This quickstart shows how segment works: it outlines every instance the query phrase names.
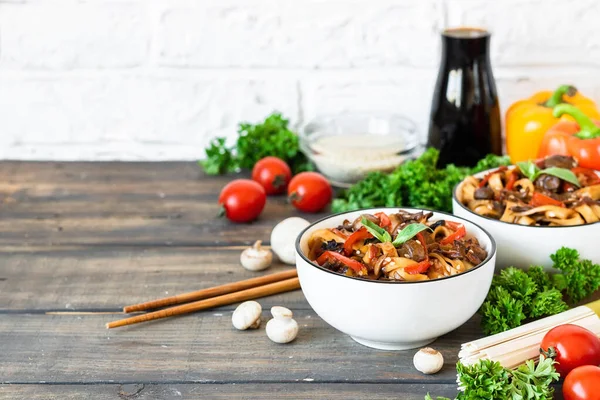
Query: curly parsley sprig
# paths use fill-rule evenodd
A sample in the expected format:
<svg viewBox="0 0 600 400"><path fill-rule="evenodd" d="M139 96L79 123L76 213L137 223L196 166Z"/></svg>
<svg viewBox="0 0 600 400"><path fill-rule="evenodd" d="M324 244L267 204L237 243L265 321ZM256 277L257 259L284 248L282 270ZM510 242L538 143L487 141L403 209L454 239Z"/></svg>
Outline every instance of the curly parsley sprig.
<svg viewBox="0 0 600 400"><path fill-rule="evenodd" d="M554 390L551 384L559 379L559 375L554 367L555 361L540 355L538 365L531 359L515 370L510 370L501 366L498 362L487 360L481 360L475 364L468 366L457 362L457 377L460 391L455 400L479 400L500 399L523 400L552 400ZM435 400L451 400L446 397L436 397ZM434 398L427 394L424 400L434 400Z"/></svg>
<svg viewBox="0 0 600 400"><path fill-rule="evenodd" d="M348 189L339 193L338 198L334 199L331 207L334 212L350 211L362 208L412 206L451 212L452 208L452 191L454 186L468 176L489 169L511 164L509 158L490 154L478 162L474 168L460 167L451 164L442 169L437 168L439 152L436 148L428 148L419 158L402 163L392 172L388 174L377 171L371 173Z"/></svg>
<svg viewBox="0 0 600 400"><path fill-rule="evenodd" d="M261 159L267 156L274 156L282 159L289 164L294 173L312 170L312 165L300 150L298 136L288 128L289 122L278 113L272 113L261 123L255 124L243 123L239 124L238 137L234 147L227 147L225 138L220 137L213 139L205 150L206 158L198 162L207 174L212 175L224 174L230 172L236 172L242 169L251 169Z"/></svg>
<svg viewBox="0 0 600 400"><path fill-rule="evenodd" d="M491 288L485 301L479 311L482 317L481 324L483 331L487 334L499 333L519 326L526 320L553 315L565 311L569 308L567 301L572 304L577 303L600 288L600 265L588 260L581 260L577 250L563 247L550 256L554 266L560 273L550 274L544 271L543 267L537 266L530 267L527 271L512 267L507 268L494 276Z"/></svg>

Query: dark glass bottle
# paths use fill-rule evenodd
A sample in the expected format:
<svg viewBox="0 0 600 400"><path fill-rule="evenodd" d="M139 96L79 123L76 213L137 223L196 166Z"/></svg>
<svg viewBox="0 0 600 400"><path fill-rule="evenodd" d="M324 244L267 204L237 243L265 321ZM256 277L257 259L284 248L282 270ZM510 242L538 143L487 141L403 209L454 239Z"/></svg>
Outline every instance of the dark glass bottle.
<svg viewBox="0 0 600 400"><path fill-rule="evenodd" d="M501 124L498 99L489 56L490 33L484 30L473 28L456 28L445 30L442 34L442 58L432 103L428 140L427 144L440 150L438 166L442 167L449 163L465 166L474 166L476 162L487 154L492 153L500 155L502 151Z"/></svg>

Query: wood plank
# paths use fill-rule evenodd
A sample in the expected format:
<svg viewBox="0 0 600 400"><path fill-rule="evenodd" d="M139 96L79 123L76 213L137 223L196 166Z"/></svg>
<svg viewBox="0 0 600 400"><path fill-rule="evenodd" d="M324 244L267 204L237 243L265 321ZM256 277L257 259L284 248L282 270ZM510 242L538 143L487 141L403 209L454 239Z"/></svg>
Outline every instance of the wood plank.
<svg viewBox="0 0 600 400"><path fill-rule="evenodd" d="M243 247L227 248L100 248L66 250L61 247L35 253L21 252L6 252L0 258L0 312L32 311L36 310L77 311L95 310L120 311L123 306L232 282L272 273L291 268L277 261L271 268L260 272L247 271L240 265L239 258ZM300 290L266 298L260 301L267 307L284 304L295 309L310 309ZM229 306L225 309L230 309L236 306Z"/></svg>
<svg viewBox="0 0 600 400"><path fill-rule="evenodd" d="M185 384L181 383L165 384L145 384L134 383L130 384L72 385L0 385L0 395L7 399L52 400L78 400L91 397L96 400L132 399L190 399L237 399L252 400L275 399L341 399L388 400L392 398L400 398L404 400L422 400L428 391L433 395L452 397L456 395L456 384L370 384L334 383L330 384L300 383L265 384Z"/></svg>
<svg viewBox="0 0 600 400"><path fill-rule="evenodd" d="M74 163L70 164L22 163L0 163L0 246L32 249L37 246L106 245L186 246L232 244L246 244L258 239L267 241L275 224L287 217L297 215L312 221L323 217L328 211L318 214L301 214L286 202L285 196L269 197L267 205L258 220L249 224L235 224L217 216L219 208L217 201L221 188L231 180L241 176L205 177L194 164L186 163Z"/></svg>
<svg viewBox="0 0 600 400"><path fill-rule="evenodd" d="M75 162L31 161L0 161L0 182L26 182L39 183L54 182L59 183L83 180L95 183L104 182L110 182L129 181L133 178L146 181L187 180L203 177L210 179L219 179L219 176L206 176L195 162L168 162L164 161L156 162L121 162L117 161L101 162ZM228 176L235 176L235 173Z"/></svg>
<svg viewBox="0 0 600 400"><path fill-rule="evenodd" d="M231 311L201 313L106 331L103 325L115 317L110 315L41 315L7 314L0 317L0 377L1 383L108 383L155 382L197 382L208 383L231 382L258 383L305 382L312 379L316 382L400 383L418 383L455 384L455 366L460 343L480 336L477 320L473 319L460 328L431 344L445 355L445 365L440 373L428 377L413 369L412 360L415 351L381 351L364 347L326 324L311 311L296 311L295 317L301 328L295 341L286 345L273 344L266 336L264 327L250 331L237 331L231 325ZM268 320L266 311L262 318Z"/></svg>

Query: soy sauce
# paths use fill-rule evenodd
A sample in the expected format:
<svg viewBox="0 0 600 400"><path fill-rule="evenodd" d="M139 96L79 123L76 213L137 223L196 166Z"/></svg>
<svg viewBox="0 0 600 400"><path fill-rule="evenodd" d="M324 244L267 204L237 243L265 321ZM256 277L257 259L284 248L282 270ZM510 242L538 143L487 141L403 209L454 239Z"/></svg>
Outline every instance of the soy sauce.
<svg viewBox="0 0 600 400"><path fill-rule="evenodd" d="M476 28L457 28L445 30L442 34L442 58L432 102L429 131L427 145L441 150L437 166L442 167L449 163L464 166L473 166L487 154L492 153L500 155L502 151L501 124L498 96L490 62L489 49L490 33Z"/></svg>

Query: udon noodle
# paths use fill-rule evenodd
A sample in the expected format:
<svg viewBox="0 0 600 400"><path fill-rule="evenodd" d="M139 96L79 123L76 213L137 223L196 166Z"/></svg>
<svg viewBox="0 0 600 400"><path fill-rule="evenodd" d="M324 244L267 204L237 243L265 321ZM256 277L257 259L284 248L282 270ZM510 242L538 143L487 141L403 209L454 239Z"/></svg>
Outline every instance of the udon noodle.
<svg viewBox="0 0 600 400"><path fill-rule="evenodd" d="M335 228L321 229L313 232L308 242L310 260L331 271L349 276L375 280L402 281L420 281L440 278L462 273L478 265L487 258L487 251L481 247L476 238L468 237L464 225L447 220L429 221L433 213L411 213L400 211L392 214L378 213L374 215L364 214L352 222L347 220L341 225ZM408 232L416 232L415 228L422 229L414 235ZM388 238L381 241L381 233ZM378 229L373 235L373 227Z"/></svg>
<svg viewBox="0 0 600 400"><path fill-rule="evenodd" d="M574 158L562 156L552 156L539 161L535 164L539 172L533 181L517 166L504 167L489 173L482 178L468 177L458 187L457 196L459 201L477 214L509 223L536 226L563 226L587 224L600 221L600 178L596 171L578 167ZM563 171L570 171L579 184L562 179L558 175L565 176ZM545 174L543 170L552 171L555 175Z"/></svg>

